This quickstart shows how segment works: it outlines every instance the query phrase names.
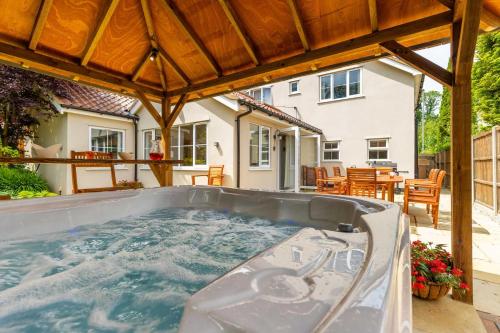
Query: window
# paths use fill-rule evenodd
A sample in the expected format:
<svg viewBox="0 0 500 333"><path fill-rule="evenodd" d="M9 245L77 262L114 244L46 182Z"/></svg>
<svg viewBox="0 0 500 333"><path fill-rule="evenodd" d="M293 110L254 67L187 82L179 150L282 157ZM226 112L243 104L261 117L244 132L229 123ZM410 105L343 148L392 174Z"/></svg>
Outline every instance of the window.
<svg viewBox="0 0 500 333"><path fill-rule="evenodd" d="M299 81L297 80L295 81L293 81L289 82L289 95L296 94L300 93L299 88Z"/></svg>
<svg viewBox="0 0 500 333"><path fill-rule="evenodd" d="M272 105L272 102L271 87L262 87L264 88L260 88L249 90L247 94L256 100L267 104Z"/></svg>
<svg viewBox="0 0 500 333"><path fill-rule="evenodd" d="M388 160L389 156L388 155L389 150L388 149L388 139L369 139L368 142L368 158L370 161L381 160Z"/></svg>
<svg viewBox="0 0 500 333"><path fill-rule="evenodd" d="M207 166L207 125L204 123L199 123L197 124L181 125L172 127L170 136L171 142L170 159L182 159L183 163L182 166ZM161 133L160 129L153 129L144 131L144 140L143 144L144 158L149 160L149 153L152 145L153 135L155 140L161 140Z"/></svg>
<svg viewBox="0 0 500 333"><path fill-rule="evenodd" d="M270 167L270 128L253 124L250 124L250 167Z"/></svg>
<svg viewBox="0 0 500 333"><path fill-rule="evenodd" d="M117 130L105 128L90 127L90 136L89 145L91 151L100 152L109 152L113 153L113 158L117 159L117 153L125 151L125 142L124 137L126 132L122 130Z"/></svg>
<svg viewBox="0 0 500 333"><path fill-rule="evenodd" d="M324 75L320 77L320 101L325 101L341 99L361 95L361 69L357 68L357 69L336 72L331 74Z"/></svg>
<svg viewBox="0 0 500 333"><path fill-rule="evenodd" d="M333 141L329 142L323 142L323 160L326 161L337 161L340 159L339 156L339 141Z"/></svg>
<svg viewBox="0 0 500 333"><path fill-rule="evenodd" d="M193 124L176 126L171 129L171 158L176 159L182 159L183 162L182 166L207 166L207 124L203 123L199 123L197 124Z"/></svg>

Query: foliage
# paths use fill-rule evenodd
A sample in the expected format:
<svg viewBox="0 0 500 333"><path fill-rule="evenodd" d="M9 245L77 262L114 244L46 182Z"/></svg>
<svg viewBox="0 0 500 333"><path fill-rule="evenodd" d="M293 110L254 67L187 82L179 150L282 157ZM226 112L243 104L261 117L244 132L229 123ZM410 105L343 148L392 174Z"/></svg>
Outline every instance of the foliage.
<svg viewBox="0 0 500 333"><path fill-rule="evenodd" d="M412 289L421 289L425 288L425 283L430 282L449 286L463 292L469 291L469 287L462 279L463 272L459 269L454 267L452 258L450 253L445 250L443 244L434 245L431 243L426 243L418 240L411 243L412 279Z"/></svg>
<svg viewBox="0 0 500 333"><path fill-rule="evenodd" d="M436 121L438 118L437 110L441 102L441 93L437 91L423 91L421 98L421 102L416 114L418 125L418 147L419 153L432 149L436 144Z"/></svg>
<svg viewBox="0 0 500 333"><path fill-rule="evenodd" d="M6 146L7 147L0 146L0 156L3 157L19 157L19 151L10 147Z"/></svg>
<svg viewBox="0 0 500 333"><path fill-rule="evenodd" d="M48 183L44 180L36 173L26 169L0 167L0 192L6 192L13 196L17 196L20 192L25 191L30 191L37 192L48 191Z"/></svg>
<svg viewBox="0 0 500 333"><path fill-rule="evenodd" d="M48 119L58 113L53 103L53 93L63 97L67 96L66 90L59 80L30 71L3 65L0 65L0 134L2 146L9 146L13 148L17 147L20 141L27 137L33 138L36 126L40 124L40 120Z"/></svg>
<svg viewBox="0 0 500 333"><path fill-rule="evenodd" d="M476 60L473 66L472 79L473 106L474 110L482 120L478 130L486 130L491 128L492 126L500 124L500 31L481 35L478 39L476 47Z"/></svg>
<svg viewBox="0 0 500 333"><path fill-rule="evenodd" d="M32 191L23 191L19 192L16 196L13 196L13 199L22 199L35 198L50 197L57 196L57 194L55 193L50 192L46 190L38 192Z"/></svg>

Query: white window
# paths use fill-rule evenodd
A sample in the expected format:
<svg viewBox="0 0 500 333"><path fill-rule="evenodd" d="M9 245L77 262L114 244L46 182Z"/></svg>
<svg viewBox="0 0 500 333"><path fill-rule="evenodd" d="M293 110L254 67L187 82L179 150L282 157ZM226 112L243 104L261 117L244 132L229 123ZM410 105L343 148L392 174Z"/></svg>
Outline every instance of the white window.
<svg viewBox="0 0 500 333"><path fill-rule="evenodd" d="M300 93L299 88L299 81L297 80L295 81L293 81L289 82L289 95L296 94Z"/></svg>
<svg viewBox="0 0 500 333"><path fill-rule="evenodd" d="M253 89L248 91L248 95L255 99L256 100L267 104L272 105L272 100L271 87L260 87L262 88Z"/></svg>
<svg viewBox="0 0 500 333"><path fill-rule="evenodd" d="M388 160L389 158L389 152L388 139L386 138L384 139L369 139L368 142L368 160L372 161L383 160Z"/></svg>
<svg viewBox="0 0 500 333"><path fill-rule="evenodd" d="M250 167L270 167L270 128L253 124L250 124Z"/></svg>
<svg viewBox="0 0 500 333"><path fill-rule="evenodd" d="M339 146L340 142L338 141L330 141L328 142L323 142L323 161L336 161L340 160L339 155Z"/></svg>
<svg viewBox="0 0 500 333"><path fill-rule="evenodd" d="M91 151L100 152L109 152L113 153L113 158L117 159L117 153L125 151L125 130L120 130L97 127L90 127L89 130L90 131L89 138L89 147Z"/></svg>
<svg viewBox="0 0 500 333"><path fill-rule="evenodd" d="M352 69L352 70L340 71L326 75L320 76L320 101L328 101L342 99L361 95L361 68Z"/></svg>
<svg viewBox="0 0 500 333"><path fill-rule="evenodd" d="M182 166L207 166L207 127L206 123L198 123L196 124L192 124L175 126L171 128L171 141L170 158L183 160ZM152 144L152 140L161 140L161 133L160 129L152 129L143 131L143 150L145 159L149 159L149 154Z"/></svg>

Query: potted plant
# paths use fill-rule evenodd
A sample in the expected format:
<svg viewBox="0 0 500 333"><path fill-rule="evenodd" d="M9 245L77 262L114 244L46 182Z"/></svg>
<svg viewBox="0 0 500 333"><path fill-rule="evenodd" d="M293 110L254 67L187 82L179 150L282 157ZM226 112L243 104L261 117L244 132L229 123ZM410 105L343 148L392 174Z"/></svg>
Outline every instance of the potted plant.
<svg viewBox="0 0 500 333"><path fill-rule="evenodd" d="M411 243L412 281L412 291L414 296L424 299L434 300L444 296L449 292L450 288L454 288L462 293L468 292L469 287L462 279L463 272L459 269L454 267L452 258L450 253L445 250L443 244L434 245L430 242L427 243L417 240Z"/></svg>

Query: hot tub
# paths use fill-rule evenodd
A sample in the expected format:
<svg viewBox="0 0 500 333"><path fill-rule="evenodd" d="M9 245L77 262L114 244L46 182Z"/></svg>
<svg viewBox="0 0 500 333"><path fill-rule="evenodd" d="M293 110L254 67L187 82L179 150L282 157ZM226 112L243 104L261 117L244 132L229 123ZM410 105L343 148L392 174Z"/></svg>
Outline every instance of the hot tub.
<svg viewBox="0 0 500 333"><path fill-rule="evenodd" d="M87 194L74 196L0 202L0 243L52 234L91 224L103 224L111 220L142 215L168 207L187 209L209 209L226 213L241 214L301 227L289 237L259 253L213 281L190 297L185 305L179 328L180 332L334 332L411 332L411 301L409 251L409 221L397 205L380 201L349 197L269 192L198 186L182 186L167 188Z"/></svg>

